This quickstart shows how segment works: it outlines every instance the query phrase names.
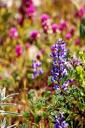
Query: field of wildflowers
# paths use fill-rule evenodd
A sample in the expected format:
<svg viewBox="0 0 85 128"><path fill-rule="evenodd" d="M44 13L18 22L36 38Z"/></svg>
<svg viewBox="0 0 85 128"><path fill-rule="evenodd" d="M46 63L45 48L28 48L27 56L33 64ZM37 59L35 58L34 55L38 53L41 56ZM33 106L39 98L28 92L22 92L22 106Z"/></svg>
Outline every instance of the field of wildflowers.
<svg viewBox="0 0 85 128"><path fill-rule="evenodd" d="M83 0L13 0L0 0L0 128L85 128L85 1Z"/></svg>

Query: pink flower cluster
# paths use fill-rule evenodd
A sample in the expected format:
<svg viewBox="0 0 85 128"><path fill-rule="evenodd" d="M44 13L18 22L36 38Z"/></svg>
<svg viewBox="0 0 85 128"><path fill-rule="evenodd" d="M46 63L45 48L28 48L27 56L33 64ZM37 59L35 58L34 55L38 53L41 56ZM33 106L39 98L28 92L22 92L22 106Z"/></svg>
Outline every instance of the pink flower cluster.
<svg viewBox="0 0 85 128"><path fill-rule="evenodd" d="M41 17L41 23L43 30L43 32L47 34L51 32L51 20L49 15L47 14L42 14Z"/></svg>
<svg viewBox="0 0 85 128"><path fill-rule="evenodd" d="M17 27L12 27L11 29L10 27L8 34L11 39L17 39L18 37L18 32L16 28Z"/></svg>
<svg viewBox="0 0 85 128"><path fill-rule="evenodd" d="M75 17L80 18L78 19L82 19L85 14L85 8L83 7L82 7L75 13Z"/></svg>
<svg viewBox="0 0 85 128"><path fill-rule="evenodd" d="M19 8L19 12L20 16L18 19L18 23L21 25L23 25L24 19L25 18L27 18L32 19L34 16L36 9L32 0L22 0L22 2Z"/></svg>
<svg viewBox="0 0 85 128"><path fill-rule="evenodd" d="M17 58L18 57L20 57L22 55L23 51L22 45L21 44L17 44L15 48Z"/></svg>
<svg viewBox="0 0 85 128"><path fill-rule="evenodd" d="M30 32L30 38L31 40L35 40L40 37L40 33L36 30L32 30L34 31Z"/></svg>

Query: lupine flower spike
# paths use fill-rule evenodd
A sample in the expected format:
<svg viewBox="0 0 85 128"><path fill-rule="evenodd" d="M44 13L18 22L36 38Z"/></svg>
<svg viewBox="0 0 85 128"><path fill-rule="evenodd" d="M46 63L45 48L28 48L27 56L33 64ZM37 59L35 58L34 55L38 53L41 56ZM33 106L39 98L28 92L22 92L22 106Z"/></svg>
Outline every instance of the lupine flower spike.
<svg viewBox="0 0 85 128"><path fill-rule="evenodd" d="M67 68L65 64L67 60L67 54L66 43L61 39L60 39L51 47L51 51L52 65L51 76L51 80L54 84L54 88L58 89L63 88L64 89L65 88L66 90L67 86L68 83L70 82L66 81L61 87L61 82L63 78L67 76L68 74Z"/></svg>
<svg viewBox="0 0 85 128"><path fill-rule="evenodd" d="M33 72L32 79L34 79L38 77L39 75L43 74L43 70L41 66L42 66L42 63L38 60L33 60L32 63Z"/></svg>
<svg viewBox="0 0 85 128"><path fill-rule="evenodd" d="M65 115L61 114L57 116L55 122L54 128L67 128L68 126L68 122L67 124L65 120L64 122L64 116Z"/></svg>

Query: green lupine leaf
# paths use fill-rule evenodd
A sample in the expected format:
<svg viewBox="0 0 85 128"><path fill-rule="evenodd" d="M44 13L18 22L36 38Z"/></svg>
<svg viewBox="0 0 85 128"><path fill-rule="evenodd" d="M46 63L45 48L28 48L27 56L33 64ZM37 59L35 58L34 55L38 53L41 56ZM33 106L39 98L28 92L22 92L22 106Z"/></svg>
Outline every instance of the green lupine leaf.
<svg viewBox="0 0 85 128"><path fill-rule="evenodd" d="M51 75L48 79L48 85L49 87L52 83L51 78Z"/></svg>

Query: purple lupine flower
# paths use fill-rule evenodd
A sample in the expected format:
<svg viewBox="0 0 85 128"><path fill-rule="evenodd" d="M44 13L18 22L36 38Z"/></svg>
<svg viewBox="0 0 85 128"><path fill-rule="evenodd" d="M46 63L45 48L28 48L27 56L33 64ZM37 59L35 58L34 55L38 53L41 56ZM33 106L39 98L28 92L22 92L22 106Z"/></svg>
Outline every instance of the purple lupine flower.
<svg viewBox="0 0 85 128"><path fill-rule="evenodd" d="M15 48L17 58L18 57L20 57L21 56L23 52L22 45L21 44L17 44Z"/></svg>
<svg viewBox="0 0 85 128"><path fill-rule="evenodd" d="M58 88L59 90L60 85L62 89L63 89L61 85L60 84L62 79L68 75L67 67L66 67L65 63L67 59L67 54L66 43L61 39L59 39L51 48L51 53L52 63L51 76L51 80L54 84L55 87L53 88ZM63 86L67 84L63 83L64 85Z"/></svg>
<svg viewBox="0 0 85 128"><path fill-rule="evenodd" d="M68 127L68 123L64 120L64 116L61 112L56 118L55 121L54 128L67 128Z"/></svg>
<svg viewBox="0 0 85 128"><path fill-rule="evenodd" d="M32 62L32 66L33 70L32 79L34 79L38 77L39 75L43 74L42 63L38 60L33 60Z"/></svg>
<svg viewBox="0 0 85 128"><path fill-rule="evenodd" d="M35 40L40 37L40 33L36 30L32 30L34 31L30 32L30 38L33 40Z"/></svg>
<svg viewBox="0 0 85 128"><path fill-rule="evenodd" d="M18 38L18 32L16 28L17 27L12 27L11 29L10 27L8 34L11 39L15 39Z"/></svg>

